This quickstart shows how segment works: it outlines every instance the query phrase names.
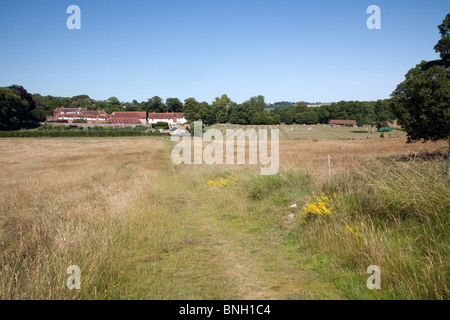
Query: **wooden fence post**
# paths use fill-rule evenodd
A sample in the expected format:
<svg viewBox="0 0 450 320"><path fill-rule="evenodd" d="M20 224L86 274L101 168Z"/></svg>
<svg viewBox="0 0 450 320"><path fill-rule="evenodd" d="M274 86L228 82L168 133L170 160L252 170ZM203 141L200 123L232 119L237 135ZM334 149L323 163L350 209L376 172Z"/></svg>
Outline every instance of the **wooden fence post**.
<svg viewBox="0 0 450 320"><path fill-rule="evenodd" d="M328 177L328 183L330 186L331 182L331 166L330 155L327 155L327 161Z"/></svg>

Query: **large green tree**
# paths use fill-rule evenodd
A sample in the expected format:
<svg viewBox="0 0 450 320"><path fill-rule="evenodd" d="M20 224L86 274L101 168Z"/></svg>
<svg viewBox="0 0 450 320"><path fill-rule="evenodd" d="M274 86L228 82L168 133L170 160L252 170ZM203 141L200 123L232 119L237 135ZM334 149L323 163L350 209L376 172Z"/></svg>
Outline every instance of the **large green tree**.
<svg viewBox="0 0 450 320"><path fill-rule="evenodd" d="M162 99L158 96L155 96L148 100L146 107L146 111L149 112L167 112L168 110L167 106L163 103Z"/></svg>
<svg viewBox="0 0 450 320"><path fill-rule="evenodd" d="M441 36L441 38L437 44L434 48L436 52L440 54L441 60L442 65L448 69L449 67L450 69L450 13L448 13L442 24L438 26Z"/></svg>
<svg viewBox="0 0 450 320"><path fill-rule="evenodd" d="M442 60L432 63L424 61L408 72L404 81L398 85L396 89L392 94L392 104L393 110L401 124L407 133L408 142L432 140L430 141L445 140L449 143L447 174L450 178L450 71L446 61L447 55L450 49L450 40L448 42L450 18L449 13L443 23L444 27L439 26L442 38L438 44L439 48L437 50L441 55Z"/></svg>
<svg viewBox="0 0 450 320"><path fill-rule="evenodd" d="M229 110L235 103L231 101L231 99L225 94L223 94L220 98L216 97L214 102L212 104L216 117L216 121L219 123L224 123L228 122L229 118Z"/></svg>
<svg viewBox="0 0 450 320"><path fill-rule="evenodd" d="M30 103L25 97L21 96L20 92L12 88L8 88L0 87L0 130L14 130L22 128L30 119Z"/></svg>
<svg viewBox="0 0 450 320"><path fill-rule="evenodd" d="M185 99L184 104L184 114L186 119L190 121L195 121L200 119L200 103L194 98L193 97Z"/></svg>
<svg viewBox="0 0 450 320"><path fill-rule="evenodd" d="M165 103L167 108L169 112L183 112L183 103L177 98L167 98Z"/></svg>

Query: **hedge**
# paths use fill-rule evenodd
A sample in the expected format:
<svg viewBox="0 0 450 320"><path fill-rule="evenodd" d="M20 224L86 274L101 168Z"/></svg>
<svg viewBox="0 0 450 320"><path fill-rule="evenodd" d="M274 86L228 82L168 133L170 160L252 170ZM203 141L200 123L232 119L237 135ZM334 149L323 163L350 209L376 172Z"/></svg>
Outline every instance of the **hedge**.
<svg viewBox="0 0 450 320"><path fill-rule="evenodd" d="M116 137L139 136L169 136L169 133L147 133L136 131L0 131L0 138L15 138L44 137Z"/></svg>

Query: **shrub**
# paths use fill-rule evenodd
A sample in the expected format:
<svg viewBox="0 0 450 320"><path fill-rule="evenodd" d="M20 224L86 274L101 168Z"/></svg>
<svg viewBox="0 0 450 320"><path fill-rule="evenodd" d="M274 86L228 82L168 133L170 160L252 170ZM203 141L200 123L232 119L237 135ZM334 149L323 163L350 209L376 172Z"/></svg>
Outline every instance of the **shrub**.
<svg viewBox="0 0 450 320"><path fill-rule="evenodd" d="M56 130L46 130L38 131L40 130L26 131L0 131L0 138L20 138L43 137L115 137L138 136L168 136L168 133L147 133L128 130L108 131L97 131L91 130L87 131L83 130L73 130L63 131L60 129Z"/></svg>
<svg viewBox="0 0 450 320"><path fill-rule="evenodd" d="M169 126L167 122L158 122L155 124L151 126L155 129L169 129Z"/></svg>

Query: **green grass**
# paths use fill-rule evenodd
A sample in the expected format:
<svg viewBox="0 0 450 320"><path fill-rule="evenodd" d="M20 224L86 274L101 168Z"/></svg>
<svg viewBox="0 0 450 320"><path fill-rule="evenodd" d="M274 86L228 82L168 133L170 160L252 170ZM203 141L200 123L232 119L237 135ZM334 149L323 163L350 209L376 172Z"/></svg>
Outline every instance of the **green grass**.
<svg viewBox="0 0 450 320"><path fill-rule="evenodd" d="M330 127L327 125L290 125L286 127L283 125L245 125L247 126L229 124L226 128L229 129L256 129L254 130L263 129L280 129L280 139L287 140L348 140L371 139L380 139L380 133L376 131L372 134L370 131L370 127L367 131L364 127L359 127L355 128L351 127ZM384 133L384 138L394 138L405 137L405 133L395 128L393 132ZM225 125L216 125L207 128L225 130ZM311 131L307 129L311 127Z"/></svg>
<svg viewBox="0 0 450 320"><path fill-rule="evenodd" d="M257 217L251 224L259 225L259 231L277 230L292 247L298 247L298 256L302 260L301 267L315 272L319 278L333 282L338 291L347 299L449 299L449 252L448 248L450 204L450 184L445 175L445 161L443 156L437 161L409 161L393 162L389 159L374 162L367 167L344 177L336 177L330 186L311 179L298 179L298 175L281 173L279 177L252 177L247 180L251 186L249 200L253 212L258 212ZM306 217L301 214L301 207L307 200L305 193L323 191L331 197L336 193L333 203L333 214L329 216L313 216ZM379 265L382 273L382 290L369 290L365 287L368 276L365 271L369 265ZM286 234L281 223L281 216L290 212L285 203L289 200L296 200L300 207L295 213L295 223ZM360 229L358 237L346 231L346 226Z"/></svg>

